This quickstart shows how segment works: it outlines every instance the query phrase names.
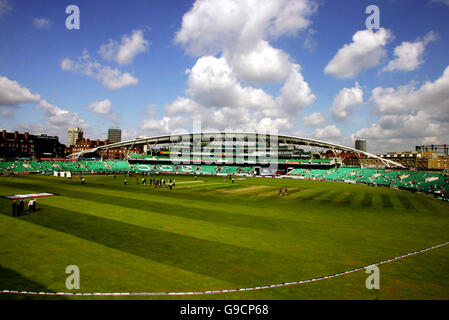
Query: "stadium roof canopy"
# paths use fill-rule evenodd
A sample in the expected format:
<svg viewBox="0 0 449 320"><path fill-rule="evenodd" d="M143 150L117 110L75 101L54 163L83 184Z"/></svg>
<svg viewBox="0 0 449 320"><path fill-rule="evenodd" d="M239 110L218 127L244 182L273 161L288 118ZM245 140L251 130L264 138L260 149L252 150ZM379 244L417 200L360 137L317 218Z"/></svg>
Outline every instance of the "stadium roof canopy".
<svg viewBox="0 0 449 320"><path fill-rule="evenodd" d="M256 142L255 137L261 137L265 136L267 143L273 138L280 143L313 147L326 148L334 151L334 154L338 154L338 152L348 152L378 160L388 167L397 167L404 168L404 166L398 163L388 159L382 158L374 154L337 144L329 142L314 139L299 137L266 133L244 132L203 132L199 133L184 133L141 138L100 146L69 155L68 158L78 158L84 154L93 153L99 151L125 147L132 147L140 145L157 146L155 145L177 143L181 141L191 141L199 139L209 142L211 137L217 137L221 136L223 140L236 138L243 141L245 137L254 139ZM202 137L208 137L203 140Z"/></svg>

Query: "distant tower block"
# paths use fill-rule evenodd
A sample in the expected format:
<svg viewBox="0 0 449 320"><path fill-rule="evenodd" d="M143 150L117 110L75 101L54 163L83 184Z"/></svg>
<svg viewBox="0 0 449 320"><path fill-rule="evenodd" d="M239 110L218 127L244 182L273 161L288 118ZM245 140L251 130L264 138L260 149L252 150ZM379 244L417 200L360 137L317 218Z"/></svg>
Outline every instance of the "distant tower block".
<svg viewBox="0 0 449 320"><path fill-rule="evenodd" d="M80 128L69 128L68 131L68 140L67 138L68 145L69 147L75 145L77 141L83 139L83 130Z"/></svg>
<svg viewBox="0 0 449 320"><path fill-rule="evenodd" d="M121 142L121 129L117 127L113 127L108 130L108 137L109 143L116 143Z"/></svg>
<svg viewBox="0 0 449 320"><path fill-rule="evenodd" d="M366 152L367 150L367 141L363 139L357 139L355 142L355 149Z"/></svg>

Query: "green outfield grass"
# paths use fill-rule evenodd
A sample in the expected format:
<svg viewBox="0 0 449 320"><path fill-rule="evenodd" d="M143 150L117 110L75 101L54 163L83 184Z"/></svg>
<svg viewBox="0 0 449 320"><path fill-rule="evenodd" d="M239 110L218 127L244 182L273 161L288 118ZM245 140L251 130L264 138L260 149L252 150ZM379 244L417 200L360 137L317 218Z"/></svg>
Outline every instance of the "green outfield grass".
<svg viewBox="0 0 449 320"><path fill-rule="evenodd" d="M65 268L69 265L77 265L81 272L81 292L176 292L227 289L267 285L319 277L363 266L449 241L449 208L447 204L426 195L398 190L340 183L281 179L244 178L233 183L220 177L199 176L196 182L192 176L163 176L177 180L173 192L168 187L159 189L136 183L136 177L128 177L128 186L123 185L124 176L85 176L86 184L82 185L78 176L71 179L36 176L0 177L0 196L48 191L59 196L37 199L37 212L21 217L11 217L11 201L0 198L0 289L58 291L67 292ZM257 291L215 295L175 297L183 299L449 299L449 245L381 266L381 290L367 290L364 285L367 274L362 271L332 279L301 285ZM0 295L1 299L41 298L7 295ZM280 186L288 186L288 195L279 196ZM174 297L141 297L163 299Z"/></svg>

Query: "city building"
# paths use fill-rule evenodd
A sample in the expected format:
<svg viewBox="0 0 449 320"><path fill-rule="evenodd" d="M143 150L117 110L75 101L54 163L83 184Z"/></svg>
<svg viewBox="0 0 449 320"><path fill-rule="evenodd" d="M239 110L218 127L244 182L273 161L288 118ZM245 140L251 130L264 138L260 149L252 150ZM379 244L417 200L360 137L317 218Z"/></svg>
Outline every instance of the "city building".
<svg viewBox="0 0 449 320"><path fill-rule="evenodd" d="M23 159L38 160L41 158L52 158L65 157L65 145L61 144L57 136L48 136L44 134L38 136L29 134L28 132L20 133L18 131L10 132L3 130L0 136L0 159L10 160Z"/></svg>
<svg viewBox="0 0 449 320"><path fill-rule="evenodd" d="M355 149L358 150L366 152L367 150L367 141L363 139L359 139L355 140Z"/></svg>
<svg viewBox="0 0 449 320"><path fill-rule="evenodd" d="M82 128L70 128L69 127L68 132L67 146L70 147L75 145L77 141L83 139L83 132Z"/></svg>
<svg viewBox="0 0 449 320"><path fill-rule="evenodd" d="M108 130L108 139L107 139L112 145L112 143L116 143L121 142L121 129L117 127L113 127Z"/></svg>
<svg viewBox="0 0 449 320"><path fill-rule="evenodd" d="M416 151L420 152L423 151L436 151L446 154L444 155L449 155L449 145L445 144L443 145L426 145L416 146Z"/></svg>
<svg viewBox="0 0 449 320"><path fill-rule="evenodd" d="M409 169L418 170L449 170L449 156L443 152L435 150L427 151L423 151L424 149L419 149L422 151L399 152L390 152L379 156L386 159L392 160L401 164Z"/></svg>

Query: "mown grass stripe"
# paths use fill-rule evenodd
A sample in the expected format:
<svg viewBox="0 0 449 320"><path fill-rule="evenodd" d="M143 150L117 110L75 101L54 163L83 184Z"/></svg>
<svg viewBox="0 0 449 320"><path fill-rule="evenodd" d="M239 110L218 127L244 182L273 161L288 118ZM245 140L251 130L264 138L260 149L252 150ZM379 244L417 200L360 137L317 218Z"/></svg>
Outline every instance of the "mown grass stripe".
<svg viewBox="0 0 449 320"><path fill-rule="evenodd" d="M381 194L382 203L383 207L393 207L393 203L392 203L390 198L389 195L385 194Z"/></svg>
<svg viewBox="0 0 449 320"><path fill-rule="evenodd" d="M49 206L43 206L42 214L36 215L30 215L22 218L29 222L69 234L113 248L196 273L202 274L235 283L255 283L263 275L271 279L276 279L285 267L293 268L297 261L289 257L268 252L231 245L172 233L150 228L141 227L85 214L69 210L54 209ZM102 228L103 232L97 232L98 225ZM260 256L264 256L264 264L260 260ZM213 262L214 268L210 267ZM240 276L243 272L245 277Z"/></svg>
<svg viewBox="0 0 449 320"><path fill-rule="evenodd" d="M362 201L362 205L366 207L371 207L373 204L373 193L369 192L368 192L366 193L365 193Z"/></svg>
<svg viewBox="0 0 449 320"><path fill-rule="evenodd" d="M30 279L15 271L4 267L5 266L0 265L0 285L1 289L6 289L4 284L8 284L8 288L15 290L19 290L41 292L52 292L49 288L41 284ZM0 292L0 300L28 300L38 298L28 295L23 295L1 294ZM56 297L45 297L48 299L53 299L64 300L67 298L62 296L58 296ZM42 297L39 298L42 299Z"/></svg>
<svg viewBox="0 0 449 320"><path fill-rule="evenodd" d="M408 198L404 196L399 196L399 195L397 196L404 208L408 210L416 210L416 209Z"/></svg>

